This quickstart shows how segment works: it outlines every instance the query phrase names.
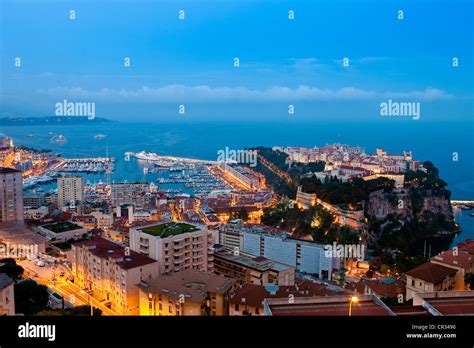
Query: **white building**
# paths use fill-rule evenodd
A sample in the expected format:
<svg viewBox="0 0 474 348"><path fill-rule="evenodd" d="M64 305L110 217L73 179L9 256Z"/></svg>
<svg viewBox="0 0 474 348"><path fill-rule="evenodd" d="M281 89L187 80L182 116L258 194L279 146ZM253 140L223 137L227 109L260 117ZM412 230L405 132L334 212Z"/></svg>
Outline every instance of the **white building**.
<svg viewBox="0 0 474 348"><path fill-rule="evenodd" d="M130 249L152 258L158 261L159 274L173 272L185 269L197 269L205 271L211 271L213 267L213 259L212 248L217 241L216 232L206 228L208 227L193 224L174 222L169 221L152 224L147 226L135 227L130 228Z"/></svg>
<svg viewBox="0 0 474 348"><path fill-rule="evenodd" d="M272 232L262 226L239 224L227 224L221 226L219 230L219 240L222 245L233 249L237 248L244 253L256 256L262 256L270 260L295 267L297 271L305 273L317 275L320 279L331 279L334 271L340 268L340 258L326 257L324 249L325 245L309 241L300 240L291 238L288 233L280 232Z"/></svg>
<svg viewBox="0 0 474 348"><path fill-rule="evenodd" d="M64 176L62 177L58 177L57 181L58 191L58 208L62 210L65 206L70 205L75 206L76 201L84 201L84 180L82 176Z"/></svg>

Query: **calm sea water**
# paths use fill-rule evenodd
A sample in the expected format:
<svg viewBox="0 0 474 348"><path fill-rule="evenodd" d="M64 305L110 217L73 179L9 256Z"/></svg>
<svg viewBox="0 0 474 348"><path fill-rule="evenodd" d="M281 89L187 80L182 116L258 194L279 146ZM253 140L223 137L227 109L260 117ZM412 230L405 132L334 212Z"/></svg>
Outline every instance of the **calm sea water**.
<svg viewBox="0 0 474 348"><path fill-rule="evenodd" d="M124 152L129 151L138 152L143 150L160 154L213 160L217 159L217 151L226 147L234 149L256 146L319 146L337 142L364 146L369 153L374 152L377 147L383 148L390 153L397 153L406 150L412 150L415 158L422 161L430 160L439 168L441 177L447 182L453 199L474 200L474 136L473 122L416 122L408 121L386 122L299 122L295 121L277 122L214 122L200 123L183 120L175 123L142 123L120 122L69 126L0 127L0 132L13 137L16 145L22 145L44 149L50 149L66 157L91 157L108 155L116 158L116 169L110 179L117 181L123 180L134 181L144 179L143 164L133 160L129 162L124 161ZM473 218L464 213L459 212L456 216L464 231L458 238L474 237ZM64 145L52 142L50 133L61 134L68 139ZM88 176L91 181L106 180L103 175ZM107 135L106 139L96 140L93 136L99 133ZM458 153L458 161L453 160L453 152ZM145 178L150 181L156 178L150 174Z"/></svg>

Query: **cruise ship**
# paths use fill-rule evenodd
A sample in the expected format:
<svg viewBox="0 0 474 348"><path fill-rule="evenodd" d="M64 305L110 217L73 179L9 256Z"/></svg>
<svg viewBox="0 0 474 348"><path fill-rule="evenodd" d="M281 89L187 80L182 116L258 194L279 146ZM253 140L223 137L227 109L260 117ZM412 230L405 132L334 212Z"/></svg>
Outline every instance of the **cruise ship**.
<svg viewBox="0 0 474 348"><path fill-rule="evenodd" d="M148 153L144 151L140 151L142 152L134 153L133 155L135 158L150 161L157 161L161 160L160 156L155 153Z"/></svg>

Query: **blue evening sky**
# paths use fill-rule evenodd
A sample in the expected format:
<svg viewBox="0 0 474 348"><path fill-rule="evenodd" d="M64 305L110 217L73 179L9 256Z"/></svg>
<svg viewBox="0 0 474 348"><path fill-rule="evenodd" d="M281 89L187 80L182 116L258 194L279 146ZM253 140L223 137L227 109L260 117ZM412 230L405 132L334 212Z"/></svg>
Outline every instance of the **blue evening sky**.
<svg viewBox="0 0 474 348"><path fill-rule="evenodd" d="M473 6L470 0L354 1L330 0L216 0L166 1L154 0L52 1L1 0L1 116L31 116L54 115L54 104L61 100L95 102L97 115L115 119L149 119L168 120L178 117L178 104L186 105L186 117L197 119L251 119L288 118L288 104L296 105L293 118L310 119L341 118L379 119L379 104L389 99L421 103L422 120L468 120L473 118ZM459 58L459 67L452 67L453 56ZM288 10L294 10L295 20L288 20ZM342 67L343 57L349 58L349 67ZM75 10L76 20L69 19L69 10ZM235 57L240 58L240 68L233 67ZM130 58L131 67L124 67L125 56ZM180 9L185 11L185 20L178 19ZM404 20L398 20L398 10L403 10ZM15 67L16 57L21 58L21 67Z"/></svg>

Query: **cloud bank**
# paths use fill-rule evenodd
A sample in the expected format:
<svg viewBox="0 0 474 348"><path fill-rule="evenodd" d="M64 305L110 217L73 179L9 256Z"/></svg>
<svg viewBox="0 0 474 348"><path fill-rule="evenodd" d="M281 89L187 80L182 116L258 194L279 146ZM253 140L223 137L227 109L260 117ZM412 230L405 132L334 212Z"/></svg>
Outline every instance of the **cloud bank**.
<svg viewBox="0 0 474 348"><path fill-rule="evenodd" d="M416 101L431 101L453 99L454 96L442 90L430 87L425 89L406 92L380 92L352 87L345 87L337 89L325 89L304 85L293 88L281 86L275 86L265 89L252 89L245 87L211 87L207 85L190 86L178 84L173 84L160 87L151 87L145 86L135 89L118 89L104 88L97 90L89 90L78 87L59 87L37 90L36 92L42 95L46 95L56 98L71 98L87 100L121 101L154 102L267 102L324 101L349 101L382 99L391 98Z"/></svg>

